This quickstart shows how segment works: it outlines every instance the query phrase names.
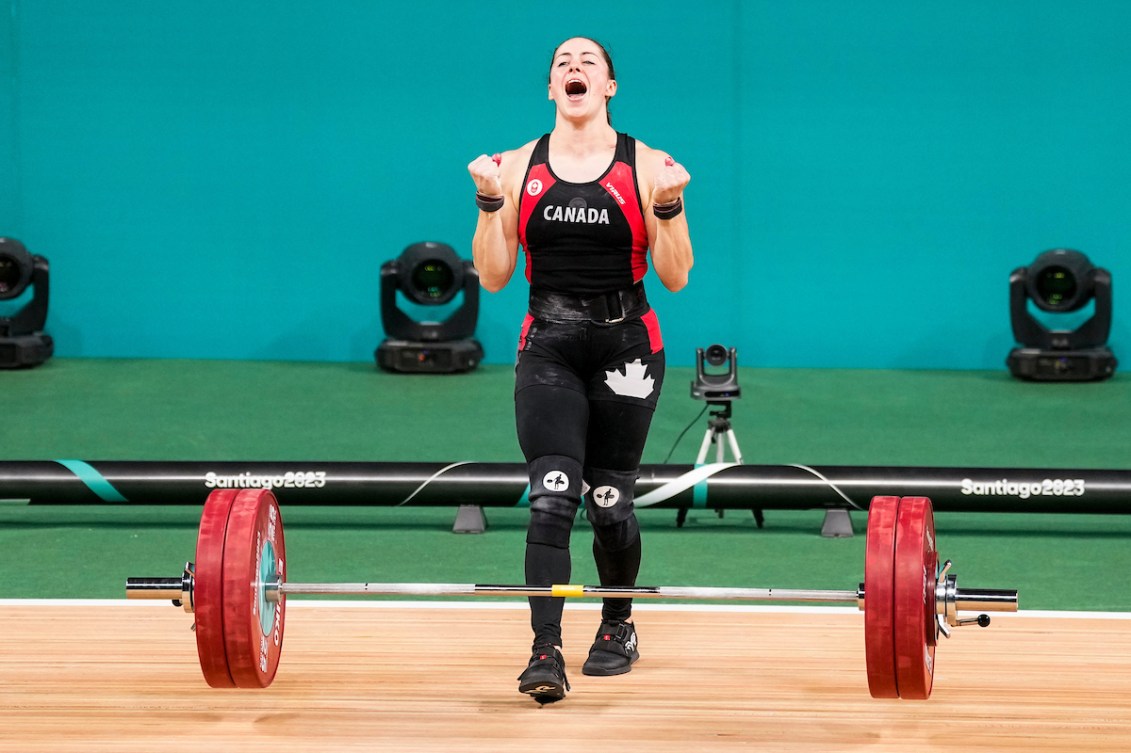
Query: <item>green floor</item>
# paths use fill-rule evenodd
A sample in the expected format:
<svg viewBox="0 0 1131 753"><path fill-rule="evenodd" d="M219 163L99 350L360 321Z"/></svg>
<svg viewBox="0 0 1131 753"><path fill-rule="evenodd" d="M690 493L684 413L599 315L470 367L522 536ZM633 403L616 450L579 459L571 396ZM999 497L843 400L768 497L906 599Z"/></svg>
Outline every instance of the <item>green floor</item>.
<svg viewBox="0 0 1131 753"><path fill-rule="evenodd" d="M399 376L378 372L369 364L56 359L35 370L2 373L4 416L0 426L0 459L171 460L520 461L513 425L510 367L488 366L461 376ZM1130 468L1131 382L1122 376L1095 384L1052 385L1016 382L1000 372L775 370L742 368L743 398L735 404L734 427L747 463L769 464L1101 468ZM300 507L284 508L291 580L521 582L525 510L488 508L489 531L482 535L452 534L455 509ZM120 598L128 575L174 576L193 555L199 508L0 504L0 598ZM1131 565L1131 517L1065 514L939 513L936 520L941 554L954 560L961 587L1019 588L1022 609L1131 610L1125 575ZM821 511L773 511L759 530L748 512L692 511L685 527L676 528L674 511L644 510L640 514L646 545L641 583L851 589L863 578L863 535L846 540L820 537ZM693 462L706 426L701 403L688 397L692 370L672 368L643 462ZM574 541L574 582L594 582L586 523L580 521ZM866 520L857 514L855 528L862 535Z"/></svg>

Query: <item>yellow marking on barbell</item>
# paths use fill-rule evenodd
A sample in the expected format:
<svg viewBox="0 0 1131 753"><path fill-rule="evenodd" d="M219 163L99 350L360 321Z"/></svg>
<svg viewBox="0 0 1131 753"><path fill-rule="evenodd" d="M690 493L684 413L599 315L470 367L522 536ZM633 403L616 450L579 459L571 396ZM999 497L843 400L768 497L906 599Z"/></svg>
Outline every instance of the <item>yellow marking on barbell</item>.
<svg viewBox="0 0 1131 753"><path fill-rule="evenodd" d="M551 597L579 597L583 596L584 590L584 586L580 585L551 585Z"/></svg>

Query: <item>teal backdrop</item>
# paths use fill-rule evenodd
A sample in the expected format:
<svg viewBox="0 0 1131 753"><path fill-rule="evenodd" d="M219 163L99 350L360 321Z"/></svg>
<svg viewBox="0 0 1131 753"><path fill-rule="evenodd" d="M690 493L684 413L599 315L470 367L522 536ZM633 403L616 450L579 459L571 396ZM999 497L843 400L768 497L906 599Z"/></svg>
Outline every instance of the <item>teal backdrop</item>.
<svg viewBox="0 0 1131 753"><path fill-rule="evenodd" d="M693 174L686 202L697 258L690 287L676 296L651 285L673 364L690 365L696 348L716 341L738 347L744 365L775 367L1002 369L1012 343L1007 302L1008 275L1051 247L1079 248L1115 277L1114 350L1131 359L1125 280L1131 279L1131 96L1131 4L1122 0L955 0L951 2L771 0L608 2L566 6L518 0L302 1L2 0L0 7L0 234L17 237L52 264L49 326L59 356L367 361L382 336L378 305L379 266L416 240L441 240L468 258L476 215L466 165L476 155L518 146L550 129L554 113L544 88L550 55L559 40L578 34L600 38L614 55L620 87L612 103L613 125L675 155ZM482 296L478 333L491 363L511 362L526 295L521 270L507 290Z"/></svg>

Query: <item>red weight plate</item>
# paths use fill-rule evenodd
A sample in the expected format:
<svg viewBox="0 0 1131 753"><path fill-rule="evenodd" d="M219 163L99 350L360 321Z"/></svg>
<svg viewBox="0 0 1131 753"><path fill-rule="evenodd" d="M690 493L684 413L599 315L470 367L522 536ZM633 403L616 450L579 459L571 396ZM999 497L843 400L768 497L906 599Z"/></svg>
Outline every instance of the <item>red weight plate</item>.
<svg viewBox="0 0 1131 753"><path fill-rule="evenodd" d="M203 509L198 536L193 583L193 598L196 640L200 665L206 682L213 688L231 688L236 687L229 670L224 636L222 586L225 537L232 505L237 494L237 490L219 489L209 494Z"/></svg>
<svg viewBox="0 0 1131 753"><path fill-rule="evenodd" d="M938 559L931 501L923 497L903 497L900 503L896 528L894 597L896 671L900 698L923 700L930 696L933 682L935 647L937 642L936 591Z"/></svg>
<svg viewBox="0 0 1131 753"><path fill-rule="evenodd" d="M239 492L232 507L225 539L223 572L224 622L229 671L236 686L243 688L266 688L274 679L281 654L285 612L285 595L277 604L267 600L264 583L285 582L285 549L281 516L275 496L267 489L247 489Z"/></svg>
<svg viewBox="0 0 1131 753"><path fill-rule="evenodd" d="M899 692L895 663L893 598L895 531L900 499L893 496L878 496L872 499L868 516L865 569L865 641L867 672L870 694L876 698L899 698Z"/></svg>

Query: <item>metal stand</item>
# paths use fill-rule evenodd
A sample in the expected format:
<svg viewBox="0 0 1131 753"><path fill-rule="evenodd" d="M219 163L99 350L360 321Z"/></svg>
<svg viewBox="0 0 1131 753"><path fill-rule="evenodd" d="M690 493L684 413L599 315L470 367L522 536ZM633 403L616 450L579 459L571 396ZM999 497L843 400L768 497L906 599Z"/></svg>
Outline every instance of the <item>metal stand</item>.
<svg viewBox="0 0 1131 753"><path fill-rule="evenodd" d="M710 410L707 428L704 435L696 461L696 467L706 463L709 448L714 445L716 449L715 462L726 462L725 455L724 437L736 464L743 464L743 459L736 435L731 424L732 404L729 400L725 402L707 402ZM758 528L764 528L764 512L758 508L751 508ZM682 527L686 519L688 508L680 508L677 513L676 527ZM715 511L719 517L723 517L724 510L720 508Z"/></svg>
<svg viewBox="0 0 1131 753"><path fill-rule="evenodd" d="M455 533L483 533L487 526L485 515L481 506L475 505L465 505L459 506L454 524L452 530Z"/></svg>
<svg viewBox="0 0 1131 753"><path fill-rule="evenodd" d="M825 515L821 531L822 537L835 538L846 538L855 536L852 521L848 509L827 509Z"/></svg>

